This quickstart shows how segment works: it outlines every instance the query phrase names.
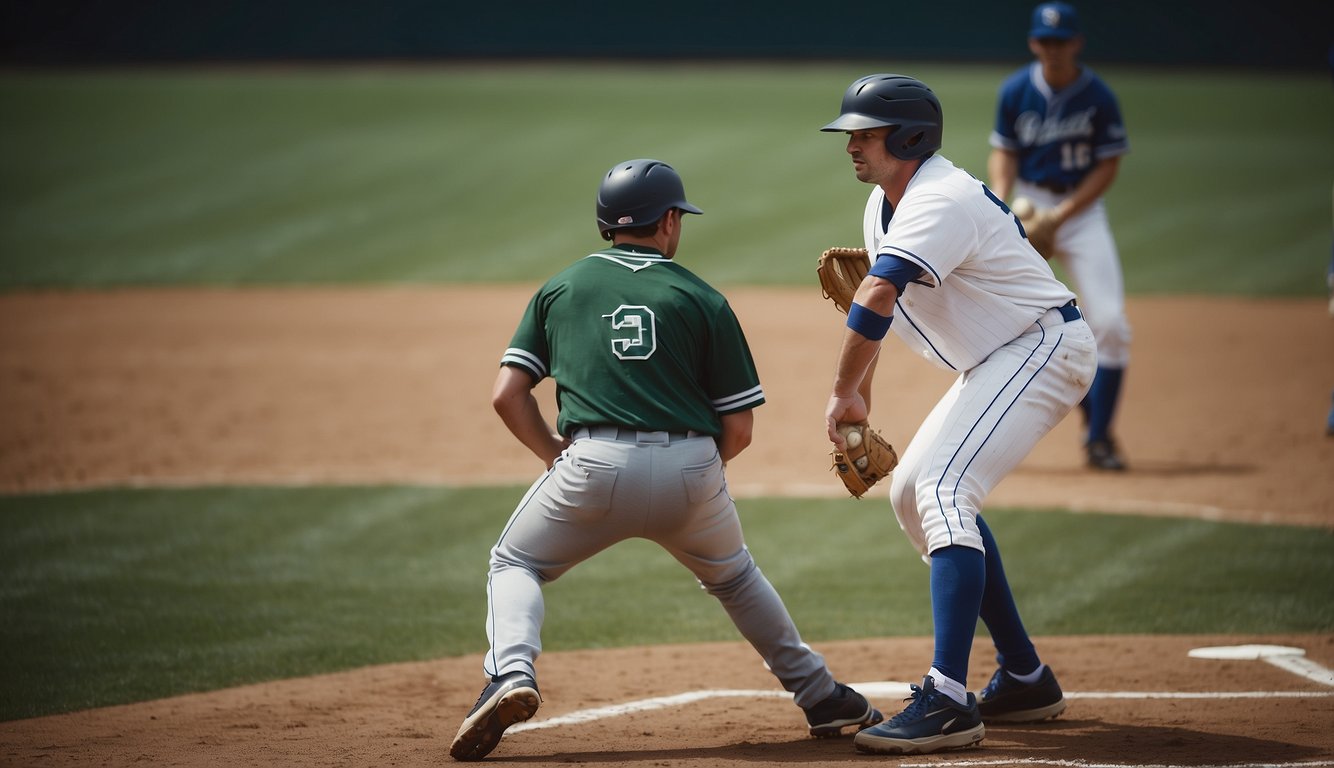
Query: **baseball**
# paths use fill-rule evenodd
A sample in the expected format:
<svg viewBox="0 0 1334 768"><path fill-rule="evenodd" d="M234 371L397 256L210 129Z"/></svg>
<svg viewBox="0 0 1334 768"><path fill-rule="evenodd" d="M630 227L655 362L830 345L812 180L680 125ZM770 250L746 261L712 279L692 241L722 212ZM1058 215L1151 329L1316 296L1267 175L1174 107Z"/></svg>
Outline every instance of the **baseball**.
<svg viewBox="0 0 1334 768"><path fill-rule="evenodd" d="M852 430L847 432L845 436L846 443L848 448L856 448L862 443L862 437L859 431Z"/></svg>
<svg viewBox="0 0 1334 768"><path fill-rule="evenodd" d="M1033 215L1035 211L1035 206L1032 201L1024 197L1016 197L1010 206L1013 213L1021 219L1026 219Z"/></svg>

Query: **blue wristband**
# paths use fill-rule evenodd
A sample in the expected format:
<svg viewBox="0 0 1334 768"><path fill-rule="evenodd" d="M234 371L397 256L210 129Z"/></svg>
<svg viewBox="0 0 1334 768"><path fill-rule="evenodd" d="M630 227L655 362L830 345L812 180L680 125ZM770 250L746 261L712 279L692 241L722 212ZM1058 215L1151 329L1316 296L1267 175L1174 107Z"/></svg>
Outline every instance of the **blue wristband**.
<svg viewBox="0 0 1334 768"><path fill-rule="evenodd" d="M847 327L870 340L877 341L883 339L892 324L893 316L883 316L855 302L851 306L848 314Z"/></svg>

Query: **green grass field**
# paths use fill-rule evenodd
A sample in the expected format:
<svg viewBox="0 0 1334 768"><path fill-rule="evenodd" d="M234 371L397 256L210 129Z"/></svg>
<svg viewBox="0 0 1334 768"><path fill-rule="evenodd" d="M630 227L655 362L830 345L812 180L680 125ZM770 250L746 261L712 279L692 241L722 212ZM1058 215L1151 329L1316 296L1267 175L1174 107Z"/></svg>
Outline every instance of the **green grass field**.
<svg viewBox="0 0 1334 768"><path fill-rule="evenodd" d="M592 205L599 176L616 161L651 155L676 164L705 216L691 222L682 256L703 276L720 284L808 284L813 256L829 244L860 242L860 208L868 190L852 177L840 136L817 131L835 115L845 85L885 63L802 65L459 66L432 68L229 70L0 75L0 287L184 283L433 282L534 280L598 244ZM1181 73L1113 68L1102 72L1120 95L1133 148L1107 201L1132 292L1318 295L1330 254L1334 105L1327 78L1294 75ZM983 178L996 88L1010 66L899 66L936 88L946 109L945 156Z"/></svg>
<svg viewBox="0 0 1334 768"><path fill-rule="evenodd" d="M599 175L616 160L653 155L676 164L705 216L691 220L682 256L698 273L722 285L811 284L814 255L826 245L856 243L865 188L852 178L839 137L820 133L849 81L883 64L792 66L577 66L0 74L0 290L175 285L534 281L597 244L592 201ZM371 664L481 652L486 554L522 489L369 488L134 490L0 497L0 718L12 719ZM1107 70L1127 116L1133 150L1108 201L1132 292L1320 296L1330 252L1333 102L1324 78ZM999 509L990 513L1035 634L1328 632L1334 629L1334 535L1328 531ZM926 574L884 507L770 498L742 504L749 542L810 640L929 633ZM599 556L549 588L548 649L738 639L724 615L674 562L648 545L630 543ZM948 115L944 155L983 176L994 89L1008 67L902 67L937 88Z"/></svg>
<svg viewBox="0 0 1334 768"><path fill-rule="evenodd" d="M0 498L3 625L0 629L0 719L10 719L388 662L483 652L487 553L523 489L400 488L139 490ZM1196 521L1002 510L989 513L1030 629L1037 635L1127 633L1268 633L1329 631L1334 625L1328 585L1334 582L1334 532ZM931 634L927 569L910 548L885 505L849 505L843 500L757 500L740 502L749 546L810 641ZM644 541L632 541L602 553L547 588L549 612L543 639L548 650L672 642L741 641L722 610L669 555Z"/></svg>

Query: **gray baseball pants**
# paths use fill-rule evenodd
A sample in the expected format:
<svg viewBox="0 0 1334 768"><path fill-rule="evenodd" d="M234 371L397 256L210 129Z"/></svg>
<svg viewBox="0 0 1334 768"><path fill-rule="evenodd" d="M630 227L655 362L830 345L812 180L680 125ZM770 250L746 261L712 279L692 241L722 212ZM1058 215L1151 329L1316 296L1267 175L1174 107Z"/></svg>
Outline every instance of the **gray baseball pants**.
<svg viewBox="0 0 1334 768"><path fill-rule="evenodd" d="M804 643L781 598L757 566L746 546L736 508L728 492L717 446L711 437L599 427L577 431L572 444L547 473L535 481L513 512L490 556L487 631L490 648L483 664L487 675L522 671L534 676L544 612L543 587L583 560L632 536L656 542L693 573L703 588L718 599L734 623L801 708L809 707L832 695L835 683L823 657Z"/></svg>

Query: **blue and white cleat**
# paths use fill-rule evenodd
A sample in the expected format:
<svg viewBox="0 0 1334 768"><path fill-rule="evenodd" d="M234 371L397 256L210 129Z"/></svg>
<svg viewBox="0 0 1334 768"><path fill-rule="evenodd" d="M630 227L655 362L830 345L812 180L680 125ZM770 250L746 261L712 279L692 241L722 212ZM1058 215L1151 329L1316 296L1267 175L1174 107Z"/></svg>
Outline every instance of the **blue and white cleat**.
<svg viewBox="0 0 1334 768"><path fill-rule="evenodd" d="M1013 677L1002 669L997 669L987 686L982 690L979 705L979 709L985 722L1027 723L1036 722L1056 717L1066 710L1066 704L1062 690L1049 666L1043 665L1041 676L1034 683L1025 683Z"/></svg>
<svg viewBox="0 0 1334 768"><path fill-rule="evenodd" d="M894 754L924 754L947 749L969 747L981 742L985 734L985 729L974 694L968 694L968 706L962 705L935 689L934 680L928 675L921 686L912 686L911 702L903 712L886 722L858 732L854 738L854 746L859 752Z"/></svg>

